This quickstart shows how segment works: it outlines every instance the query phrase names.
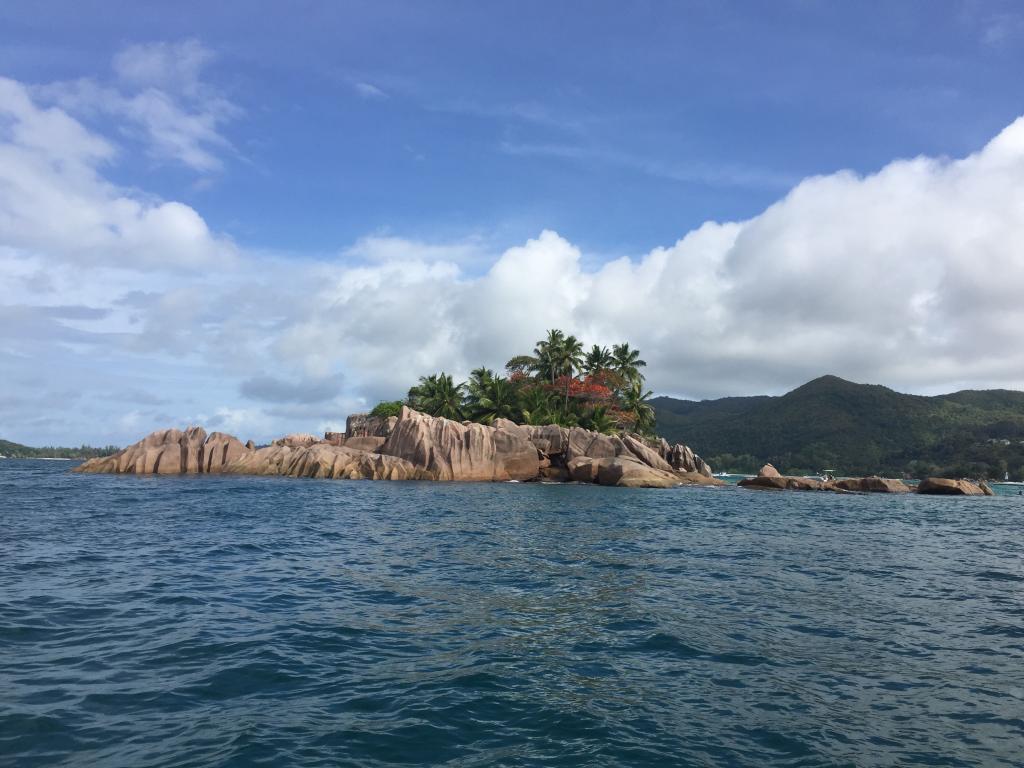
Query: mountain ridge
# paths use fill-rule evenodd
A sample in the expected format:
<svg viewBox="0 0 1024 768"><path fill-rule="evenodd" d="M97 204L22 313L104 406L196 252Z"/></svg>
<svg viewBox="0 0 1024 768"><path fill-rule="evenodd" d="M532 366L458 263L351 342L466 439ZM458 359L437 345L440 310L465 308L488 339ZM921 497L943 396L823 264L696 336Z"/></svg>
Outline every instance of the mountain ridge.
<svg viewBox="0 0 1024 768"><path fill-rule="evenodd" d="M830 374L816 378L780 396L733 397L699 401L660 397L652 399L660 434L671 440L686 440L717 470L753 471L767 461L786 471L813 472L826 467L850 474L883 473L893 475L987 476L1001 479L1007 473L1024 480L1024 392L1003 389L965 390L934 396L903 394L879 384L858 384Z"/></svg>

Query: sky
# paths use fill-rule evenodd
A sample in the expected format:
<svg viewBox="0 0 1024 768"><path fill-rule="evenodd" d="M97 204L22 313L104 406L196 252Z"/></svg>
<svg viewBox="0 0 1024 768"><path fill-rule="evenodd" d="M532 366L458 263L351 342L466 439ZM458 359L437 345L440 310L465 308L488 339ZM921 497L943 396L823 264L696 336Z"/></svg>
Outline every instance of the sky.
<svg viewBox="0 0 1024 768"><path fill-rule="evenodd" d="M342 429L346 415L403 395L419 376L443 370L462 376L481 363L497 369L556 326L592 343L630 342L648 362L648 386L657 393L690 398L781 393L826 373L924 395L969 388L1024 388L1024 8L1017 2L957 0L839 3L810 0L650 2L305 2L129 3L6 0L0 11L0 437L28 444L128 444L154 429L197 424L261 441L289 432Z"/></svg>

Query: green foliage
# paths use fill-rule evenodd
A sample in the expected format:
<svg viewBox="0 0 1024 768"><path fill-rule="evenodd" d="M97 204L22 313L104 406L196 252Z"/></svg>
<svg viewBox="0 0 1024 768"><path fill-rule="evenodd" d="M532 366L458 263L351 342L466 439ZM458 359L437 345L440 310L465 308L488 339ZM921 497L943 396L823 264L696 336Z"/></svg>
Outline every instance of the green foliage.
<svg viewBox="0 0 1024 768"><path fill-rule="evenodd" d="M451 375L442 372L434 375L420 377L419 383L410 389L408 395L408 401L410 406L425 413L454 420L460 420L464 419L463 404L463 399L467 384L461 383L456 385Z"/></svg>
<svg viewBox="0 0 1024 768"><path fill-rule="evenodd" d="M613 345L612 355L615 371L629 383L642 382L644 378L639 369L647 365L646 361L640 359L639 351L631 349L628 343Z"/></svg>
<svg viewBox="0 0 1024 768"><path fill-rule="evenodd" d="M404 401L384 401L379 403L371 410L369 415L377 417L386 418L399 415L404 404Z"/></svg>
<svg viewBox="0 0 1024 768"><path fill-rule="evenodd" d="M649 403L652 393L651 391L644 391L642 377L633 380L631 385L623 392L622 399L623 410L631 420L634 430L642 434L648 434L653 433L655 422L655 412Z"/></svg>
<svg viewBox="0 0 1024 768"><path fill-rule="evenodd" d="M598 345L593 345L590 351L586 353L583 363L583 369L586 374L594 374L602 371L613 370L615 365L615 360L612 354L607 347L602 347Z"/></svg>
<svg viewBox="0 0 1024 768"><path fill-rule="evenodd" d="M826 375L780 397L727 398L700 402L658 398L652 400L661 433L669 440L699 446L702 454L716 469L754 472L768 460L783 472L808 473L831 467L846 475L872 474L1001 478L1008 471L1012 479L1024 479L1024 393L1004 390L962 392L933 397L900 394L882 386L857 384Z"/></svg>
<svg viewBox="0 0 1024 768"><path fill-rule="evenodd" d="M552 329L534 345L533 354L515 356L505 364L506 377L484 367L474 369L465 383L455 384L450 375L442 373L422 377L408 392L407 405L430 414L458 420L467 418L487 425L499 418L532 425L559 424L564 426L583 425L598 431L611 432L625 428L650 434L654 427L654 413L647 401L652 393L643 389L643 376L639 371L646 364L628 344L613 345L612 350L595 345L585 355L582 341L557 329Z"/></svg>
<svg viewBox="0 0 1024 768"><path fill-rule="evenodd" d="M77 448L71 447L42 447L38 448L30 447L4 440L0 440L0 455L10 458L22 459L27 458L50 458L73 459L85 459L106 456L116 453L120 449L116 446L94 447L84 445Z"/></svg>
<svg viewBox="0 0 1024 768"><path fill-rule="evenodd" d="M494 377L493 373L479 383L471 382L469 386L469 394L466 400L467 411L472 420L490 425L497 418L516 420L521 412L518 389L516 385L507 379Z"/></svg>
<svg viewBox="0 0 1024 768"><path fill-rule="evenodd" d="M617 425L606 406L596 406L586 413L580 421L580 425L587 429L607 434L613 434L617 429Z"/></svg>

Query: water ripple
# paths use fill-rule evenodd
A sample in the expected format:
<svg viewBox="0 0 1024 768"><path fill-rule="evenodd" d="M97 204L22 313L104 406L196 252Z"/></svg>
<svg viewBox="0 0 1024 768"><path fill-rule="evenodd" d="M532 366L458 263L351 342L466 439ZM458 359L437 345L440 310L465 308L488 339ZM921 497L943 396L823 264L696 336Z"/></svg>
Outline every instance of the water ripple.
<svg viewBox="0 0 1024 768"><path fill-rule="evenodd" d="M4 462L0 472L0 765L195 766L301 765L598 766L1019 766L1024 740L1024 557L1020 545L1024 506L1019 498L965 499L759 494L701 489L614 491L585 486L374 483L226 477L78 477L46 462Z"/></svg>

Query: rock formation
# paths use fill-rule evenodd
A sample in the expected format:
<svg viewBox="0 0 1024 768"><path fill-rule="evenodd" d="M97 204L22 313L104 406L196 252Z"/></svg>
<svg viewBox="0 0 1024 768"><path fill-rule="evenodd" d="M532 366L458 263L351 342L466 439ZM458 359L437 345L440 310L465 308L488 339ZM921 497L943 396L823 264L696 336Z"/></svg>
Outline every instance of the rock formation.
<svg viewBox="0 0 1024 768"><path fill-rule="evenodd" d="M908 493L911 489L901 481L881 478L877 476L824 481L816 478L782 476L775 467L770 463L763 466L756 477L743 479L738 484L745 488L779 490L817 490L841 493Z"/></svg>
<svg viewBox="0 0 1024 768"><path fill-rule="evenodd" d="M346 421L346 430L345 434L346 438L361 437L388 437L398 421L398 417L382 417L365 414L355 414L349 416Z"/></svg>
<svg viewBox="0 0 1024 768"><path fill-rule="evenodd" d="M912 490L902 480L881 478L876 476L872 477L844 479L834 481L830 484L839 489L855 492L868 493L908 493Z"/></svg>
<svg viewBox="0 0 1024 768"><path fill-rule="evenodd" d="M926 478L918 485L917 493L928 495L952 495L967 496L994 495L994 493L986 483L975 483L964 479L957 480L942 478Z"/></svg>
<svg viewBox="0 0 1024 768"><path fill-rule="evenodd" d="M279 446L286 446L294 448L299 447L306 447L321 442L316 436L308 433L294 433L273 441L272 445Z"/></svg>
<svg viewBox="0 0 1024 768"><path fill-rule="evenodd" d="M77 467L75 471L85 473L174 474L209 472L215 473L223 471L224 466L241 456L249 450L232 436L217 431L208 437L204 429L200 427L192 427L185 431L171 429L154 432L139 442L111 456L92 459Z"/></svg>
<svg viewBox="0 0 1024 768"><path fill-rule="evenodd" d="M393 429L379 450L381 454L398 457L426 470L439 480L480 481L529 480L538 477L540 467L540 455L537 449L520 431L471 423L461 423L420 413L404 406Z"/></svg>
<svg viewBox="0 0 1024 768"><path fill-rule="evenodd" d="M225 471L233 474L276 475L299 477L336 479L402 480L427 480L436 478L428 472L400 458L351 449L346 446L335 446L324 443L319 443L308 447L293 448L285 445L274 445L243 455Z"/></svg>
<svg viewBox="0 0 1024 768"><path fill-rule="evenodd" d="M232 436L217 432L208 436L202 428L158 431L112 456L87 461L76 472L147 473L172 474L212 473L360 479L484 481L568 480L626 487L669 487L687 484L720 485L708 466L685 445L676 445L631 434L609 435L574 427L520 425L499 418L490 426L467 422L456 422L403 408L399 417L381 418L359 415L349 417L346 433L328 432L322 441L309 434L292 434L274 441L270 446L257 449L251 441L244 445Z"/></svg>
<svg viewBox="0 0 1024 768"><path fill-rule="evenodd" d="M829 490L824 482L813 478L791 477L776 475L760 475L742 480L737 484L746 488L776 490Z"/></svg>

